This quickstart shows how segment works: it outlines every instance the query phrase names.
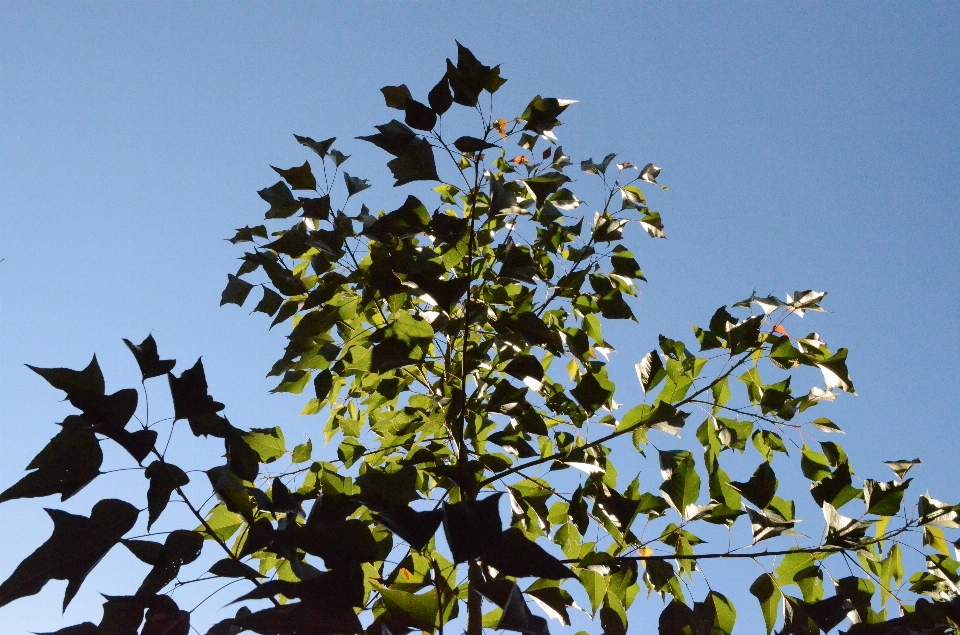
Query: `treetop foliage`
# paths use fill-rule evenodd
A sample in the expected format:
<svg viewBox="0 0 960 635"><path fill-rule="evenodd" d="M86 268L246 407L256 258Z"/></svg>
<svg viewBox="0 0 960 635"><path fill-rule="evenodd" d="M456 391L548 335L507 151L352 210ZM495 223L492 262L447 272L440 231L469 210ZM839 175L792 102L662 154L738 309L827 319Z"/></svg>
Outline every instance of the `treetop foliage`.
<svg viewBox="0 0 960 635"><path fill-rule="evenodd" d="M641 593L661 599L660 634L731 634L738 611L721 591L697 584L714 561L751 558L759 571L749 588L768 632L819 633L845 624L855 635L952 632L960 621L960 569L946 532L960 528L959 506L907 494L916 460L891 460L892 480L858 479L835 435L841 427L810 410L854 390L843 348L831 349L816 332L798 338L787 331L787 319L821 309L825 292L800 291L781 299L754 295L716 310L687 343L660 335L655 349L636 357L638 385L617 393L607 365L616 348L605 333L613 320L636 321L632 304L645 277L627 242L636 225L655 240L666 235L662 215L649 208L641 187L659 186L660 167L611 155L573 162L554 135L571 100L535 96L519 117L500 118L493 96L505 83L498 66L487 67L459 43L457 59L421 101L404 84L381 89L386 107L402 113L359 138L385 151L395 187L414 186L400 207L376 212L364 202L372 183L348 172L335 140L294 135L309 155L299 167L273 168L282 179L257 193L268 205L264 224L239 228L229 241L247 248L220 301L243 306L258 286L254 309L288 332L285 350L270 370L278 392L306 395L303 415L317 415L325 452L309 441L288 449L282 428L236 428L210 393L202 360L175 374L176 361L161 359L154 337L129 346L146 380L166 376L173 404L173 417L152 421L133 387L108 394L96 356L84 370L33 368L77 409L0 500L58 495L64 502L103 473L102 442L116 441L148 482L146 505L105 498L85 516L49 509L54 533L0 585L0 606L38 592L50 579L68 580L64 608L102 557L119 544L150 569L136 591L106 598L102 618L56 631L61 635L302 634L440 632L455 619L472 635L488 627L536 635L570 626L576 612L595 618L606 635L625 635L629 610ZM181 587L200 583L242 605L234 616L213 625L192 624ZM808 519L801 534L796 503L780 490L777 473L796 463L824 520ZM183 420L197 444L222 443L223 462L198 468L188 455L174 457L158 438L185 434ZM463 135L443 128L443 115L456 105L476 114L477 127ZM705 536L722 529L746 543L705 550ZM191 524L169 528L171 501L183 501ZM600 205L585 205L574 189L600 188ZM220 555L204 572L191 566L206 550ZM208 503L191 494L207 476ZM694 452L680 445L681 433L699 442ZM125 538L141 522L145 535Z"/></svg>

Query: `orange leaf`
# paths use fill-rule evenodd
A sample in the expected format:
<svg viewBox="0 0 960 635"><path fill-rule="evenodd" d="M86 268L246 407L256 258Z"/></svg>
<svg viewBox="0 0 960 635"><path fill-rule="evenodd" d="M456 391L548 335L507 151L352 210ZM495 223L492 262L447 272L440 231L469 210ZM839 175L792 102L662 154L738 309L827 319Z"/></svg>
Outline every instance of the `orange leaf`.
<svg viewBox="0 0 960 635"><path fill-rule="evenodd" d="M404 576L406 580L410 581L410 575L407 569L405 568L401 568L401 571Z"/></svg>
<svg viewBox="0 0 960 635"><path fill-rule="evenodd" d="M519 155L515 157L510 161L518 165L527 164L529 163L529 159L527 157L521 156L519 156Z"/></svg>
<svg viewBox="0 0 960 635"><path fill-rule="evenodd" d="M500 133L501 139L505 139L506 135L506 127L508 123L506 119L499 119L493 122L493 127Z"/></svg>
<svg viewBox="0 0 960 635"><path fill-rule="evenodd" d="M773 331L778 334L789 338L790 337L788 333L784 327L779 324L774 327Z"/></svg>

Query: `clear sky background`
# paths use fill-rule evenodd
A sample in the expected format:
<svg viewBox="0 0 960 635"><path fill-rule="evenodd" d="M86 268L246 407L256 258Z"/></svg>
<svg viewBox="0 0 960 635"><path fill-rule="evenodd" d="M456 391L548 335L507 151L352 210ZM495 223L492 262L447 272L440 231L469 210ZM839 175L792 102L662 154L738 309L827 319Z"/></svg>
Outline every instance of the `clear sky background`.
<svg viewBox="0 0 960 635"><path fill-rule="evenodd" d="M635 309L640 322L614 331L619 402L636 403L633 364L656 344L657 333L691 339L689 322L705 323L716 308L759 292L779 295L809 288L830 292L823 305L831 311L786 323L794 336L817 330L832 347L850 348L850 368L859 396L844 396L823 411L849 432L842 440L860 477L890 479L882 460L922 457L911 492L960 501L960 316L960 7L955 3L658 4L628 3L45 3L1 2L0 7L0 279L0 490L13 483L71 408L25 365L83 367L96 351L111 391L137 384L137 366L119 338L140 340L152 331L164 356L179 359L178 373L202 355L212 392L238 427L286 426L289 447L308 434L321 440L317 418L297 418L303 398L265 394L275 384L263 377L284 346L283 329L267 334L265 316L217 304L228 272L235 272L239 250L223 240L234 228L260 221L265 205L255 193L278 180L268 164L289 168L310 157L291 134L340 138L337 148L353 156L344 167L373 181L365 199L374 210L397 207L410 188L391 189L383 152L353 138L392 118L377 89L402 82L422 97L441 75L458 39L510 80L496 96L499 116L516 117L534 94L582 100L568 110L557 134L574 161L615 152L634 163L656 162L672 191L648 195L666 221L668 241L635 237L635 252L649 280ZM148 569L118 548L87 581L64 617L58 613L64 582L0 609L0 623L6 633L51 630L88 619L99 621L99 591L116 594L139 581ZM54 498L0 504L0 580L49 535L51 525L40 504L87 514L101 485L122 486L119 476L106 476L63 506ZM737 603L745 633L762 626L752 597ZM210 602L202 620L223 618L226 596ZM732 577L719 586L725 592L744 583ZM655 489L659 476L651 469L644 487ZM161 405L164 381L150 380ZM576 191L590 205L589 182ZM143 487L127 499L142 502Z"/></svg>

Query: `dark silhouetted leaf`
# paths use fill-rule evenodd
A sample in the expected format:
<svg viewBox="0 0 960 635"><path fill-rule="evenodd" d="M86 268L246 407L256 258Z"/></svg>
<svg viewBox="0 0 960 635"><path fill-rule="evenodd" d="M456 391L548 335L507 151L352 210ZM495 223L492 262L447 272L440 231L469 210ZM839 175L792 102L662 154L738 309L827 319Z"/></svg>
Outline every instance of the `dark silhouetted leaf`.
<svg viewBox="0 0 960 635"><path fill-rule="evenodd" d="M351 155L346 155L332 148L329 153L329 154L333 161L336 166L339 166L347 160Z"/></svg>
<svg viewBox="0 0 960 635"><path fill-rule="evenodd" d="M226 558L217 562L209 568L209 572L214 575L222 577L257 579L262 577L258 571L236 559L230 558Z"/></svg>
<svg viewBox="0 0 960 635"><path fill-rule="evenodd" d="M401 239L428 231L431 218L426 209L419 199L411 195L407 197L403 205L397 209L379 218L362 232L363 235L369 236L381 242L385 242L390 239Z"/></svg>
<svg viewBox="0 0 960 635"><path fill-rule="evenodd" d="M254 312L261 312L271 316L275 315L283 303L283 297L267 287L263 287L263 297L254 309Z"/></svg>
<svg viewBox="0 0 960 635"><path fill-rule="evenodd" d="M496 144L478 138L466 136L462 136L452 143L458 151L469 153L480 152L487 149L497 147Z"/></svg>
<svg viewBox="0 0 960 635"><path fill-rule="evenodd" d="M265 218L269 219L286 218L293 215L301 208L301 204L297 199L293 197L292 193L286 184L280 181L270 187L263 189L258 192L259 196L271 206L269 210L265 213Z"/></svg>
<svg viewBox="0 0 960 635"><path fill-rule="evenodd" d="M190 631L190 613L179 609L174 600L168 596L158 596L153 598L147 611L145 621L141 635L188 635Z"/></svg>
<svg viewBox="0 0 960 635"><path fill-rule="evenodd" d="M577 385L570 392L588 414L592 414L601 407L609 406L614 392L614 385L607 377L605 372L583 374Z"/></svg>
<svg viewBox="0 0 960 635"><path fill-rule="evenodd" d="M546 620L539 616L534 616L529 609L518 586L515 583L503 607L503 611L497 629L517 631L530 635L550 635Z"/></svg>
<svg viewBox="0 0 960 635"><path fill-rule="evenodd" d="M323 220L328 220L331 209L330 195L326 194L318 198L299 198L303 211L302 216L308 218Z"/></svg>
<svg viewBox="0 0 960 635"><path fill-rule="evenodd" d="M30 365L26 366L43 377L54 387L67 393L68 397L72 394L77 395L101 396L105 394L105 383L95 355L89 365L84 369L79 371L63 368L38 368Z"/></svg>
<svg viewBox="0 0 960 635"><path fill-rule="evenodd" d="M357 138L372 143L393 155L398 156L417 139L416 133L404 124L396 120L389 121L389 123L377 126L378 134L369 136L362 136Z"/></svg>
<svg viewBox="0 0 960 635"><path fill-rule="evenodd" d="M538 94L529 104L520 118L526 122L524 129L533 131L538 134L549 131L561 123L557 117L569 106L576 102L572 100L559 100L555 98L543 98Z"/></svg>
<svg viewBox="0 0 960 635"><path fill-rule="evenodd" d="M658 622L658 633L661 635L693 635L693 630L695 622L694 611L681 601L674 599L667 605L661 613Z"/></svg>
<svg viewBox="0 0 960 635"><path fill-rule="evenodd" d="M762 510L767 507L777 491L778 482L774 472L769 463L763 461L747 482L731 482L730 486L740 492L742 496Z"/></svg>
<svg viewBox="0 0 960 635"><path fill-rule="evenodd" d="M295 190L316 190L318 184L307 161L301 166L288 169L282 169L271 166L281 177L285 179L291 188Z"/></svg>
<svg viewBox="0 0 960 635"><path fill-rule="evenodd" d="M10 576L0 587L0 607L17 599L38 593L49 580L56 579L68 581L63 602L64 610L75 595L88 574L106 554L135 523L138 515L137 509L128 503L114 499L105 499L94 505L89 518L57 510L46 509L54 523L53 533L47 541L20 563Z"/></svg>
<svg viewBox="0 0 960 635"><path fill-rule="evenodd" d="M208 394L208 388L202 363L202 359L199 359L193 367L184 371L179 378L170 373L168 375L172 400L174 407L174 416L176 420L215 414L224 409L224 405L215 401Z"/></svg>
<svg viewBox="0 0 960 635"><path fill-rule="evenodd" d="M297 141L303 145L312 149L322 158L325 158L336 138L334 137L318 142L309 137L294 135Z"/></svg>
<svg viewBox="0 0 960 635"><path fill-rule="evenodd" d="M421 550L435 534L443 519L443 510L435 510L420 512L413 510L408 506L388 503L379 503L371 507L377 512L379 522L407 543L415 550Z"/></svg>
<svg viewBox="0 0 960 635"><path fill-rule="evenodd" d="M518 577L534 576L540 578L559 580L575 576L565 565L534 542L525 537L522 530L516 527L511 527L502 533L497 541L481 558L483 563L494 568L503 575Z"/></svg>
<svg viewBox="0 0 960 635"><path fill-rule="evenodd" d="M55 632L37 633L34 635L101 635L98 626L90 622L86 622L62 628Z"/></svg>
<svg viewBox="0 0 960 635"><path fill-rule="evenodd" d="M347 189L348 195L352 196L371 187L367 180L357 177L351 177L348 173L344 172L344 177Z"/></svg>
<svg viewBox="0 0 960 635"><path fill-rule="evenodd" d="M166 507L173 491L188 484L190 479L183 470L172 464L159 461L155 461L146 468L144 475L150 482L147 494L148 506L148 531Z"/></svg>
<svg viewBox="0 0 960 635"><path fill-rule="evenodd" d="M433 111L438 115L442 115L449 109L453 102L453 97L450 88L449 82L445 74L444 77L432 88L428 94L428 101Z"/></svg>
<svg viewBox="0 0 960 635"><path fill-rule="evenodd" d="M198 558L204 541L203 536L193 531L181 530L176 530L168 534L158 557L158 561L144 579L137 592L138 596L148 596L156 594L177 576L182 565L191 563Z"/></svg>
<svg viewBox="0 0 960 635"><path fill-rule="evenodd" d="M35 471L28 474L15 484L0 494L0 502L19 498L42 497L57 493L61 494L61 502L68 499L98 476L103 457L99 442L91 426L82 417L70 416L62 424L62 429L30 463L26 469Z"/></svg>
<svg viewBox="0 0 960 635"><path fill-rule="evenodd" d="M405 110L408 101L412 100L412 96L408 88L404 83L398 86L386 86L380 89L384 96L387 107L399 110Z"/></svg>
<svg viewBox="0 0 960 635"><path fill-rule="evenodd" d="M406 101L405 108L405 121L407 125L418 130L429 131L433 129L436 124L437 118L437 114L429 107L411 98Z"/></svg>
<svg viewBox="0 0 960 635"><path fill-rule="evenodd" d="M235 304L242 307L254 285L246 281L231 274L228 274L228 283L223 292L221 297L220 306L227 304Z"/></svg>
<svg viewBox="0 0 960 635"><path fill-rule="evenodd" d="M140 368L143 380L163 375L169 372L175 367L176 360L161 360L158 353L157 345L151 333L143 341L140 345L134 345L130 340L122 339L133 354Z"/></svg>
<svg viewBox="0 0 960 635"><path fill-rule="evenodd" d="M387 166L396 180L395 187L416 181L440 181L436 168L432 147L426 139L417 139L409 144L396 158L388 162Z"/></svg>
<svg viewBox="0 0 960 635"><path fill-rule="evenodd" d="M445 535L455 563L461 563L479 557L495 544L503 530L498 507L500 497L503 493L498 492L481 500L473 501L463 501L453 504L445 503L443 507L443 522Z"/></svg>
<svg viewBox="0 0 960 635"><path fill-rule="evenodd" d="M469 228L469 223L467 219L454 216L440 212L435 212L432 217L430 223L430 230L437 239L450 245L456 245Z"/></svg>

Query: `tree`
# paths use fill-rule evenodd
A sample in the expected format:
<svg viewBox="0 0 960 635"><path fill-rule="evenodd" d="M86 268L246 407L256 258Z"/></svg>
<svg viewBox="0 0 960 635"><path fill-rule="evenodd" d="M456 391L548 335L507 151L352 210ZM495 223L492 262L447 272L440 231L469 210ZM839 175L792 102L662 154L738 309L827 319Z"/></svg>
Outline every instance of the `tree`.
<svg viewBox="0 0 960 635"><path fill-rule="evenodd" d="M816 437L841 431L835 422L806 412L853 389L843 347L833 352L817 334L790 336L784 320L820 309L825 293L801 291L782 299L753 296L715 311L706 326L693 328L699 351L666 336L635 365L643 397L618 405L604 359L615 350L603 332L612 320L636 320L628 300L644 277L624 238L634 221L654 239L665 236L661 216L648 208L640 183L656 185L661 168L614 161L614 154L578 165L605 192L601 210L580 216L568 158L553 133L570 101L536 96L515 119L494 118L493 96L506 80L461 47L423 103L403 85L382 88L387 106L405 113L362 138L387 152L395 186L435 182L436 212L412 194L396 210L375 214L355 200L371 184L340 169L348 157L334 148L335 139L295 138L321 160L277 171L282 180L260 191L270 223L288 223L273 233L264 225L240 228L230 241L249 246L220 303L243 305L256 285L245 279L262 269L261 298L254 308L290 330L285 351L269 373L281 379L273 392L312 393L303 414L326 414L323 435L338 457L314 461L312 440L287 451L281 428L240 430L221 414L225 407L209 395L202 361L174 375L175 361L161 359L153 337L128 345L146 379L167 376L174 409L172 422L138 417L139 429L126 429L138 412L139 392L129 388L108 395L96 358L83 370L32 368L78 408L0 500L60 494L66 500L101 474L103 442L114 441L129 453L148 480L146 531L174 499L182 500L194 519L159 540L125 539L142 514L129 502L106 498L86 516L50 509L54 533L0 585L0 605L37 592L51 579L68 579L64 607L102 556L120 543L153 569L131 595L107 598L102 619L59 630L60 634L185 634L197 628L171 594L196 579L250 585L236 600L253 603L206 631L211 635L245 632L291 635L354 633L442 632L451 620L464 618L469 635L491 627L538 635L548 633L548 621L530 611L530 602L565 626L577 599L608 635L627 633L627 612L642 589L663 599L660 633L732 633L737 609L712 587L698 600L691 587L707 562L751 558L763 571L750 585L769 632L818 633L851 620L850 633L944 633L960 624L959 574L943 530L960 528L959 508L924 495L909 503L907 472L920 461L891 461L896 480L857 482L842 446ZM215 503L203 506L188 498L187 456L173 458L158 441L157 423L183 436L184 419L198 444L220 439L226 460L205 471ZM798 534L795 502L778 495L777 469L796 459L825 522L813 538ZM455 104L475 113L480 125L474 136L445 136L440 121ZM752 544L709 551L699 547L707 533L749 526ZM632 475L640 458L658 467L663 479L647 492ZM681 430L693 427L702 452L665 448ZM223 553L209 571L185 573L205 548ZM922 552L925 568L906 578L904 549ZM738 460L758 465L748 479L736 482L727 473ZM809 369L826 385L794 391ZM511 518L500 518L504 494Z"/></svg>

